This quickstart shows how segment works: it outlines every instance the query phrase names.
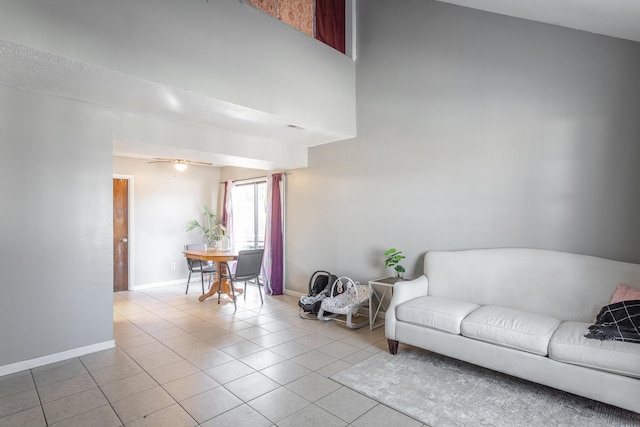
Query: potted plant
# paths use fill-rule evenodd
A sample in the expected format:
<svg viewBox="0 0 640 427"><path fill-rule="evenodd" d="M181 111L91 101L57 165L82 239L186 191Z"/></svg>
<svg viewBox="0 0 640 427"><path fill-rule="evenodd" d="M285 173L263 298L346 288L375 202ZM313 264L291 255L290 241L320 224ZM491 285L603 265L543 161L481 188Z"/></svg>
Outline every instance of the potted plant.
<svg viewBox="0 0 640 427"><path fill-rule="evenodd" d="M223 237L227 229L222 224L222 219L209 209L207 205L204 205L203 210L203 214L205 219L202 225L196 220L192 220L187 223L186 231L191 231L195 229L199 229L204 233L207 245L211 247L215 246L215 243Z"/></svg>
<svg viewBox="0 0 640 427"><path fill-rule="evenodd" d="M395 271L395 277L399 279L403 279L404 274L406 270L403 266L398 263L402 260L406 258L402 253L395 248L391 248L384 252L386 258L384 262L386 268L393 267Z"/></svg>

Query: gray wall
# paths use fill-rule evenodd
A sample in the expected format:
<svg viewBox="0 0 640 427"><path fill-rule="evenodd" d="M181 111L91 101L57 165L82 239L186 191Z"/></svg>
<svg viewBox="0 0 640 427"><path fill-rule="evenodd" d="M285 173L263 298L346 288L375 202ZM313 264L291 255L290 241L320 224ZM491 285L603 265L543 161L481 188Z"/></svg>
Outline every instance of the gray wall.
<svg viewBox="0 0 640 427"><path fill-rule="evenodd" d="M171 163L150 163L146 160L113 156L113 174L133 175L133 224L130 224L130 250L133 250L133 262L130 266L132 288L186 281L188 274L186 263L182 252L184 244L195 243L204 243L204 235L197 230L189 232L185 231L186 223L193 219L202 220L202 208L205 203L216 212L220 175L220 169L215 167L190 165L184 172L177 172ZM175 263L175 270L170 269L171 263Z"/></svg>
<svg viewBox="0 0 640 427"><path fill-rule="evenodd" d="M434 249L461 249L487 247L533 247L575 252L634 262L640 262L640 76L640 44L430 1L396 1L369 0L358 3L357 118L358 138L314 148L309 153L309 168L293 171L288 177L287 288L306 292L308 277L319 267L364 280L388 274L382 266L382 251L393 246L405 251L409 276L420 274L423 252Z"/></svg>
<svg viewBox="0 0 640 427"><path fill-rule="evenodd" d="M109 341L113 338L112 289L112 179L110 117L104 110L89 105L0 86L0 264L0 370L5 365Z"/></svg>

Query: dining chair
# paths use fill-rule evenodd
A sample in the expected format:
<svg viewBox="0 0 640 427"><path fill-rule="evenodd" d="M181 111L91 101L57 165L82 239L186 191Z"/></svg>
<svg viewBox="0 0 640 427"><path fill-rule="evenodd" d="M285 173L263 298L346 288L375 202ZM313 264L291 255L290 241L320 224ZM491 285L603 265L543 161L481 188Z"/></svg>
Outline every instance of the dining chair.
<svg viewBox="0 0 640 427"><path fill-rule="evenodd" d="M252 249L239 251L234 271L232 271L228 263L223 263L226 268L222 270L222 278L229 280L234 302L234 308L236 303L234 289L234 282L244 282L244 298L246 301L246 296L247 282L255 280L257 285L262 305L264 303L262 293L259 288L262 286L261 279L262 261L264 253L264 249ZM220 280L218 292L218 303L220 302L221 286Z"/></svg>
<svg viewBox="0 0 640 427"><path fill-rule="evenodd" d="M193 259L187 258L186 259L189 271L188 281L187 284L185 294L188 294L190 280L192 273L200 273L201 277L202 291L203 295L205 293L204 282L204 275L207 274L213 275L217 271L215 263ZM206 249L207 246L204 244L188 244L183 246L185 251L190 250Z"/></svg>

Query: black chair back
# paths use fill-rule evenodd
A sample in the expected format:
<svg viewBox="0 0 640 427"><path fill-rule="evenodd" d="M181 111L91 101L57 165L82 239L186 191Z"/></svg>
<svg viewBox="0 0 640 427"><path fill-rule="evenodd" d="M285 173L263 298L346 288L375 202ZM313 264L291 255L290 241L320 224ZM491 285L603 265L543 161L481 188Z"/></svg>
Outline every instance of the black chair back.
<svg viewBox="0 0 640 427"><path fill-rule="evenodd" d="M233 279L237 281L248 281L259 277L261 272L264 249L253 249L249 250L245 250L239 251L235 273Z"/></svg>

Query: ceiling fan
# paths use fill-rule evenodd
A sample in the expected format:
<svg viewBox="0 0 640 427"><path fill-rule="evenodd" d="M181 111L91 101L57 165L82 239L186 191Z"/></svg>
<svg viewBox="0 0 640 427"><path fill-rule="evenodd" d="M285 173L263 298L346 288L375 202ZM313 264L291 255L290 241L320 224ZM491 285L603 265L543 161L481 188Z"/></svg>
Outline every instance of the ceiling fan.
<svg viewBox="0 0 640 427"><path fill-rule="evenodd" d="M198 165L213 166L213 164L208 162L193 161L181 159L157 158L153 158L153 160L146 163L170 163L174 164L174 166L178 171L182 171L186 170L188 164Z"/></svg>

